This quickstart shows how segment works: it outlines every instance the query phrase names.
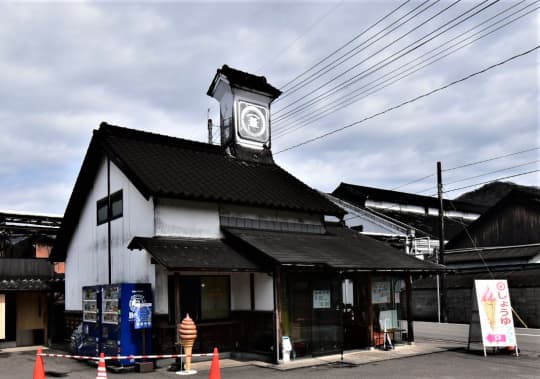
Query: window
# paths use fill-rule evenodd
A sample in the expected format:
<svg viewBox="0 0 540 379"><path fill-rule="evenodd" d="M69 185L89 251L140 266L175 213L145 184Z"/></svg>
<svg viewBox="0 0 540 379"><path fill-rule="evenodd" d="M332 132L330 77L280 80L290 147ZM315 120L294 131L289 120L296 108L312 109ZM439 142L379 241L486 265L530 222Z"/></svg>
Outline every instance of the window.
<svg viewBox="0 0 540 379"><path fill-rule="evenodd" d="M188 313L195 322L200 321L227 319L230 315L230 278L227 276L182 276L180 279L180 297L181 317L183 318Z"/></svg>
<svg viewBox="0 0 540 379"><path fill-rule="evenodd" d="M101 199L97 201L97 225L100 225L110 220L114 220L123 216L123 196L122 189L110 195L111 207L110 218L109 220L108 213L108 198L106 197Z"/></svg>
<svg viewBox="0 0 540 379"><path fill-rule="evenodd" d="M219 276L221 277L201 277L201 317L203 320L214 319L223 319L229 317L229 277Z"/></svg>

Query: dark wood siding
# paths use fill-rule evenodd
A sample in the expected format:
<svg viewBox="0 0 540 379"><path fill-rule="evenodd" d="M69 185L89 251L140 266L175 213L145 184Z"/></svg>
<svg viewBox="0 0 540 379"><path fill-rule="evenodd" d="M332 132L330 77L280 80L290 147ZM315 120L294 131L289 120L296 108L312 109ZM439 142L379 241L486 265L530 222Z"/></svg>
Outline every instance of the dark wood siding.
<svg viewBox="0 0 540 379"><path fill-rule="evenodd" d="M11 258L0 258L0 278L4 279L13 278L51 278L54 274L54 269L52 263L45 259L33 259Z"/></svg>
<svg viewBox="0 0 540 379"><path fill-rule="evenodd" d="M484 219L484 222L472 225L469 231L470 236L474 241L476 246L504 246L519 245L538 242L540 239L540 211L535 207L528 207L522 204L509 204L490 216L489 221ZM452 241L452 248L458 248L473 247L470 238L465 234L461 234L458 239Z"/></svg>

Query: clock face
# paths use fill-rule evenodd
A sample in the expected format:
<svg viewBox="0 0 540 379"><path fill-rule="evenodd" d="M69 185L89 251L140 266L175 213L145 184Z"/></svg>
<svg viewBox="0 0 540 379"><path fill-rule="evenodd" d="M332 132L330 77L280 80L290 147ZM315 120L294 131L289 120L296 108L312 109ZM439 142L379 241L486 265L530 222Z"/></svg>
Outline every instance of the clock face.
<svg viewBox="0 0 540 379"><path fill-rule="evenodd" d="M268 122L268 112L266 108L253 104L241 101L238 101L238 130L240 137L257 142L265 142L269 139Z"/></svg>

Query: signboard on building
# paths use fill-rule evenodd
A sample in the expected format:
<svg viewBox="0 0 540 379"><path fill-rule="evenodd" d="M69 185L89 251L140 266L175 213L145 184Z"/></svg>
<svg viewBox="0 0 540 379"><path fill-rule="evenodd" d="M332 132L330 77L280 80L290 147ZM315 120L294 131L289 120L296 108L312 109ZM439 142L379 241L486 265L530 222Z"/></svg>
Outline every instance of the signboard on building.
<svg viewBox="0 0 540 379"><path fill-rule="evenodd" d="M517 344L514 326L508 285L506 280L475 280L475 287L473 293L475 300L473 300L472 317L469 336L469 344L471 341L471 336L475 334L482 339L481 341L484 346L484 354L486 347L516 347L517 353ZM479 325L481 334L473 331Z"/></svg>
<svg viewBox="0 0 540 379"><path fill-rule="evenodd" d="M383 304L391 302L391 281L376 281L372 283L372 304Z"/></svg>
<svg viewBox="0 0 540 379"><path fill-rule="evenodd" d="M316 309L327 309L331 308L331 294L330 290L314 290L313 293L313 308Z"/></svg>
<svg viewBox="0 0 540 379"><path fill-rule="evenodd" d="M152 303L138 303L134 305L134 329L147 329L152 327Z"/></svg>

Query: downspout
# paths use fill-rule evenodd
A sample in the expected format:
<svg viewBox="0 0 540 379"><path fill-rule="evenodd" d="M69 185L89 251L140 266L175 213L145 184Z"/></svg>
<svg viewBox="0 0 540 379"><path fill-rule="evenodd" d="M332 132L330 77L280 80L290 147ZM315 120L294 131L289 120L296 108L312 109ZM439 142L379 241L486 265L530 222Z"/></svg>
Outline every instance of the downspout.
<svg viewBox="0 0 540 379"><path fill-rule="evenodd" d="M107 158L107 222L108 244L108 284L112 284L112 262L111 255L112 257L111 246L111 225L112 211L111 194L110 171L110 160L111 159Z"/></svg>

